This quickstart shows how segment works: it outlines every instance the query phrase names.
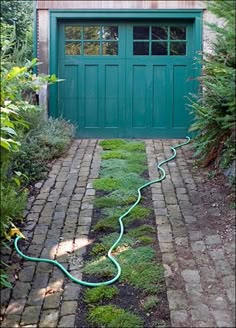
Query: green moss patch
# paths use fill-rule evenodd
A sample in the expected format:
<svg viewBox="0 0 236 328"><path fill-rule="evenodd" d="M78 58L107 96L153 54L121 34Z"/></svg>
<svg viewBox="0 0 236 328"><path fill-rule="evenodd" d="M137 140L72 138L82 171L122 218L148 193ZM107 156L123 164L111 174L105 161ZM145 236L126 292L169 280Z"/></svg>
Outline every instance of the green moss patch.
<svg viewBox="0 0 236 328"><path fill-rule="evenodd" d="M143 327L143 321L136 315L130 312L118 307L114 305L106 305L104 306L99 306L89 311L88 320L88 321L92 326L93 327L122 328L126 327L127 328L136 328Z"/></svg>
<svg viewBox="0 0 236 328"><path fill-rule="evenodd" d="M118 295L119 291L117 287L113 286L100 286L95 288L89 289L86 290L84 296L84 301L88 304L93 303L97 303L101 301L114 299L113 298Z"/></svg>

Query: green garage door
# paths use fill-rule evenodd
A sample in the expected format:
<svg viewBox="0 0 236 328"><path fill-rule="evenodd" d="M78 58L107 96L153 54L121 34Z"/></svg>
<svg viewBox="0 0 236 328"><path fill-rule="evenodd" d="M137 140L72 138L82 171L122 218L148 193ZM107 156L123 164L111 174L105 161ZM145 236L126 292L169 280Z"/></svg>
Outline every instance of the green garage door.
<svg viewBox="0 0 236 328"><path fill-rule="evenodd" d="M92 137L125 137L129 138L176 137L185 137L190 123L190 118L186 96L193 91L194 85L193 78L194 74L193 59L195 50L192 29L192 24L188 21L177 21L173 21L126 23L113 21L104 23L99 21L82 23L77 21L62 22L59 27L58 77L65 80L58 84L58 114L75 123L78 127L78 136L87 138Z"/></svg>

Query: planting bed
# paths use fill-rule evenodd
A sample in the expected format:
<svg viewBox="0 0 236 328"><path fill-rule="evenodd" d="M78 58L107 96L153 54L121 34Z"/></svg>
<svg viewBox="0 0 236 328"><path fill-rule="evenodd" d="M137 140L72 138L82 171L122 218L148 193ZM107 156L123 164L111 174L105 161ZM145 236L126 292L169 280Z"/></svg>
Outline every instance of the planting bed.
<svg viewBox="0 0 236 328"><path fill-rule="evenodd" d="M170 327L170 322L164 275L156 234L156 229L154 213L152 209L152 201L150 188L146 188L143 192L142 200L138 206L132 210L130 214L123 219L125 230L124 236L113 253L122 267L122 274L118 281L111 285L94 288L82 287L77 316L76 327L128 327ZM94 282L99 282L108 280L115 276L116 272L114 266L106 257L108 250L118 237L119 233L119 225L118 218L135 202L137 195L137 189L148 180L146 161L145 146L143 142L118 140L107 140L99 143L103 147L100 177L93 183L96 190L91 231L89 237L93 241L87 249L83 274L83 280Z"/></svg>

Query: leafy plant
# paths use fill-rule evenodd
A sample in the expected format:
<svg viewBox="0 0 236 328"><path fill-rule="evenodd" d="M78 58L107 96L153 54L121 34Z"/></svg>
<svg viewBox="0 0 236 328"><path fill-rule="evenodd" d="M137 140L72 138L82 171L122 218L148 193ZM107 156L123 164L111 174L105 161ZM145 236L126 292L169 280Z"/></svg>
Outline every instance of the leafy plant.
<svg viewBox="0 0 236 328"><path fill-rule="evenodd" d="M21 192L17 191L15 186L9 185L6 186L6 187L2 185L0 190L1 196L1 214L0 227L1 237L3 237L5 232L9 225L12 220L14 220L22 218L22 214L25 208L27 199L27 191Z"/></svg>
<svg viewBox="0 0 236 328"><path fill-rule="evenodd" d="M215 35L215 39L211 45L211 51L202 54L201 63L203 67L202 75L198 79L200 83L201 87L198 97L192 97L192 111L195 116L195 121L192 125L190 131L197 133L194 143L196 150L195 155L199 157L203 167L213 162L217 168L221 162L223 167L228 166L235 158L235 149L234 145L235 141L235 66L235 5L234 1L229 1L217 0L215 1L206 1L208 10L219 18L223 23L222 27L215 24L208 24L210 28Z"/></svg>
<svg viewBox="0 0 236 328"><path fill-rule="evenodd" d="M0 152L1 150L0 165L1 174L0 181L1 203L1 221L0 225L1 233L0 237L3 237L8 228L11 223L22 218L23 210L25 209L27 196L22 184L23 181L29 183L40 175L36 171L44 172L45 164L43 161L51 160L54 156L58 156L69 143L71 126L67 126L67 131L63 134L67 123L52 121L40 127L41 135L38 130L37 135L29 140L26 136L30 128L27 117L29 113L36 111L36 106L30 104L24 95L26 89L29 93L37 91L45 84L52 84L59 81L55 75L50 76L40 75L37 78L32 72L33 68L38 64L37 59L29 60L22 66L17 66L15 54L17 54L17 50L16 39L24 30L18 31L18 27L22 23L20 19L14 27L2 23L7 21L9 12L4 12L4 17L1 21L1 63L0 69L1 77L0 113L1 129L0 127L1 135ZM22 2L16 1L1 1L1 8L11 8L10 16L16 8L22 8ZM7 276L4 270L2 261L1 265L0 278L1 284L7 287L11 286L7 282ZM50 144L44 139L52 137L52 140ZM22 17L16 10L15 12L16 18ZM0 240L1 247L5 247L2 238ZM25 55L22 50L22 60ZM24 173L30 174L27 178ZM14 162L18 155L18 161ZM19 156L22 155L22 162ZM26 23L27 18L23 19Z"/></svg>

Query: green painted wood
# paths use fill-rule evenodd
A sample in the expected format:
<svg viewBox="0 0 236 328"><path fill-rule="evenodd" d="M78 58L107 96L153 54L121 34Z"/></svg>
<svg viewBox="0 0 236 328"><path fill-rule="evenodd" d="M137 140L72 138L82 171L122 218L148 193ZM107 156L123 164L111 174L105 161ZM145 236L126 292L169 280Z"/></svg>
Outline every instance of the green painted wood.
<svg viewBox="0 0 236 328"><path fill-rule="evenodd" d="M194 36L197 32L193 21L167 19L162 24L184 24L187 28L187 56L133 56L133 25L150 25L154 22L148 20L136 22L112 21L110 25L119 25L119 52L118 56L90 56L65 55L64 46L65 40L63 31L66 24L79 23L75 20L59 22L58 52L58 76L66 80L60 83L58 90L50 104L55 104L55 97L57 97L58 111L52 110L56 115L62 115L78 125L78 136L86 138L93 137L151 138L155 137L166 138L184 137L187 132L190 121L190 116L187 110L187 96L189 92L193 92L197 85L190 79L197 73L193 69L193 58L195 51L199 49L200 37L197 44ZM54 35L52 30L51 34L56 44L55 19L63 13L51 12L51 22L54 26ZM101 24L103 21L83 21L84 24ZM200 17L200 12L189 11L188 14L195 15L194 17ZM51 67L55 68L56 60ZM201 23L199 18L198 24L199 28Z"/></svg>

